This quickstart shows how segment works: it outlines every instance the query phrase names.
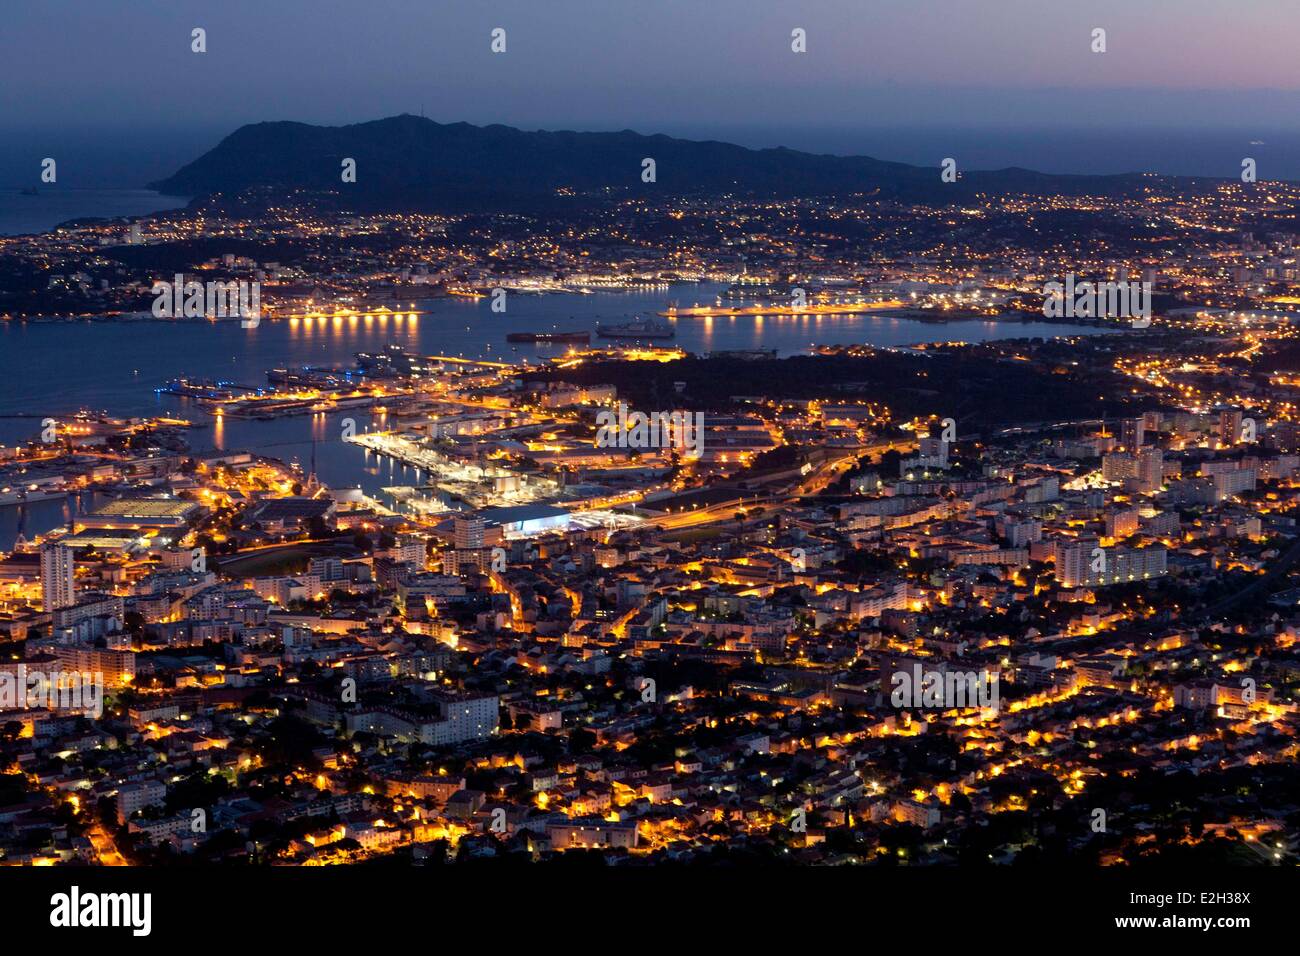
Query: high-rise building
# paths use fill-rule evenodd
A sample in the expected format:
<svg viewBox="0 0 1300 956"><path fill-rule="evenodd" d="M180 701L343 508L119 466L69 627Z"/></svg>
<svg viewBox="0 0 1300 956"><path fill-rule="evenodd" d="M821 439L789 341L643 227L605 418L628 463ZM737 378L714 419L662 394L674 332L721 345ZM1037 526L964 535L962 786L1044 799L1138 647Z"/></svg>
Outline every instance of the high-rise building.
<svg viewBox="0 0 1300 956"><path fill-rule="evenodd" d="M1055 476L1048 476L1027 487L1025 491L1025 502L1032 504L1039 504L1056 500L1059 496L1059 478Z"/></svg>
<svg viewBox="0 0 1300 956"><path fill-rule="evenodd" d="M919 456L927 467L947 468L949 464L949 442L943 438L923 437L919 439Z"/></svg>
<svg viewBox="0 0 1300 956"><path fill-rule="evenodd" d="M469 550L480 549L484 547L485 528L483 518L476 516L466 517L457 516L454 520L454 547L458 550Z"/></svg>
<svg viewBox="0 0 1300 956"><path fill-rule="evenodd" d="M1219 424L1218 429L1220 445L1226 447L1235 446L1241 441L1242 433L1243 412L1239 409L1231 408L1222 408L1219 413Z"/></svg>
<svg viewBox="0 0 1300 956"><path fill-rule="evenodd" d="M444 575L459 575L466 572L472 567L485 574L492 568L492 549L482 548L478 549L449 549L443 552L441 570Z"/></svg>
<svg viewBox="0 0 1300 956"><path fill-rule="evenodd" d="M1103 456L1102 461L1102 470L1103 478L1108 481L1121 482L1127 479L1137 477L1138 470L1136 457L1126 453L1111 453Z"/></svg>
<svg viewBox="0 0 1300 956"><path fill-rule="evenodd" d="M1151 493L1159 491L1163 485L1164 454L1161 449L1154 447L1145 447L1137 454L1137 476L1139 484L1139 491Z"/></svg>
<svg viewBox="0 0 1300 956"><path fill-rule="evenodd" d="M1141 581L1164 575L1167 569L1167 553L1164 547L1150 547L1142 549L1102 548L1096 539L1082 539L1054 543L1055 577L1063 587L1092 587L1127 582Z"/></svg>
<svg viewBox="0 0 1300 956"><path fill-rule="evenodd" d="M1112 511L1103 516L1103 521L1106 537L1118 540L1126 538L1137 532L1140 525L1140 513L1135 509Z"/></svg>
<svg viewBox="0 0 1300 956"><path fill-rule="evenodd" d="M44 606L44 611L49 612L73 605L76 601L74 578L74 555L72 549L57 542L43 545L41 552L41 576Z"/></svg>
<svg viewBox="0 0 1300 956"><path fill-rule="evenodd" d="M1033 519L1019 519L1012 517L1005 517L1000 522L1000 532L1011 548L1020 548L1032 543L1042 540L1042 521Z"/></svg>
<svg viewBox="0 0 1300 956"><path fill-rule="evenodd" d="M1125 449L1131 453L1143 446L1145 435L1145 420L1142 416L1137 418L1125 419L1121 421L1121 440Z"/></svg>
<svg viewBox="0 0 1300 956"><path fill-rule="evenodd" d="M1244 492L1255 490L1257 482L1257 473L1255 469L1239 469L1213 474L1214 490L1214 499L1216 503L1238 495Z"/></svg>

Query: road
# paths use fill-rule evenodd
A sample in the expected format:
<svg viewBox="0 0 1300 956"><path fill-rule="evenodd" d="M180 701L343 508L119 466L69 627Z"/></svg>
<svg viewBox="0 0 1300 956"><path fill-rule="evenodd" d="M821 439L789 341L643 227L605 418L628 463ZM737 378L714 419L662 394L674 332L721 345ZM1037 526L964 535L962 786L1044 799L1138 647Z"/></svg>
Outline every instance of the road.
<svg viewBox="0 0 1300 956"><path fill-rule="evenodd" d="M895 450L902 452L914 449L918 446L915 440L885 442L869 446L860 446L846 451L843 455L824 461L785 492L731 501L656 518L651 522L663 530L675 530L733 520L738 510L748 510L759 504L769 510L772 505L780 506L791 504L802 498L818 495L834 484L863 457Z"/></svg>
<svg viewBox="0 0 1300 956"><path fill-rule="evenodd" d="M96 822L92 828L87 831L87 836L94 848L100 864L106 866L125 866L129 865L117 849L111 836L101 822Z"/></svg>

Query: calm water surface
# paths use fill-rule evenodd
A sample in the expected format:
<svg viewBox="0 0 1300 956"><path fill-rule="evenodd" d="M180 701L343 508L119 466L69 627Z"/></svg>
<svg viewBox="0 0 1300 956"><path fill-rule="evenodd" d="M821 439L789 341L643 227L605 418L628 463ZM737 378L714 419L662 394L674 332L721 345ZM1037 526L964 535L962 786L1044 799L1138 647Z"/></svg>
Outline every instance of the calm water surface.
<svg viewBox="0 0 1300 956"><path fill-rule="evenodd" d="M14 443L36 435L41 415L65 415L84 407L124 416L176 413L201 425L188 433L195 452L242 447L309 467L315 438L318 475L329 485L361 486L374 493L384 486L415 483L414 470L336 441L341 429L337 420L351 414L362 427L369 422L366 411L257 421L226 421L219 424L185 399L156 394L154 389L175 377L223 379L254 386L266 386L265 370L276 367L351 365L356 353L398 343L413 352L536 363L562 350L554 346L509 345L504 338L511 331L593 330L596 324L650 315L671 305L710 304L721 285L682 284L629 293L510 295L505 314L490 312L489 300L439 299L412 303L420 314L377 318L263 321L256 329L242 329L237 322L73 322L0 324L0 443ZM967 321L937 324L878 316L686 318L676 320L673 344L692 352L755 348L776 349L784 356L807 352L813 345L861 343L896 346L922 342L1099 333L1092 327L1062 324ZM26 533L48 530L67 519L62 501L29 505L25 521ZM18 508L0 508L0 548L10 547L18 530Z"/></svg>

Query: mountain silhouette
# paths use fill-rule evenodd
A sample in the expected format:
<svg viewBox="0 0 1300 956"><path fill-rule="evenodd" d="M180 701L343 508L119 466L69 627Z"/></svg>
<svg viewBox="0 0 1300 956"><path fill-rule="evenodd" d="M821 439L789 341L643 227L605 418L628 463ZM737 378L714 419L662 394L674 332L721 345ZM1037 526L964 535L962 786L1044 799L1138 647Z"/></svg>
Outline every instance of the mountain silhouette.
<svg viewBox="0 0 1300 956"><path fill-rule="evenodd" d="M812 154L784 148L754 149L716 141L697 141L633 132L526 131L502 125L443 124L410 114L347 126L327 127L291 122L267 122L242 126L204 155L150 187L170 195L201 197L260 189L275 195L294 190L338 193L340 201L363 208L430 209L562 201L605 196L770 196L774 197L857 196L938 204L962 201L978 193L1133 194L1174 178L1134 174L1111 176L1051 175L1018 168L961 173L957 182L942 182L939 165L929 168L865 157ZM355 160L355 182L342 181L344 159ZM643 182L643 160L654 159L655 182Z"/></svg>

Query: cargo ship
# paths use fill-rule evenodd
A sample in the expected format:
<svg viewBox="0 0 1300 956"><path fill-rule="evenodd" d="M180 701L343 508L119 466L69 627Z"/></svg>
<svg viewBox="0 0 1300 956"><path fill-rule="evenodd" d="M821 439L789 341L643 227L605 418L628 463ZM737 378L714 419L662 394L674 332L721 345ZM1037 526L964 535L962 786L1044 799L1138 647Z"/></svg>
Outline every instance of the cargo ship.
<svg viewBox="0 0 1300 956"><path fill-rule="evenodd" d="M639 319L630 322L607 326L603 325L597 325L596 334L602 338L655 339L667 339L675 337L675 331L670 325Z"/></svg>
<svg viewBox="0 0 1300 956"><path fill-rule="evenodd" d="M589 344L591 339L591 332L580 331L582 332L524 332L507 334L506 341L512 343L566 343Z"/></svg>

